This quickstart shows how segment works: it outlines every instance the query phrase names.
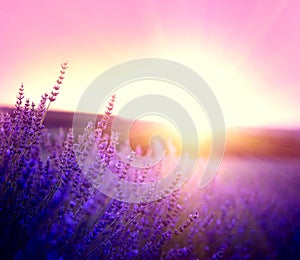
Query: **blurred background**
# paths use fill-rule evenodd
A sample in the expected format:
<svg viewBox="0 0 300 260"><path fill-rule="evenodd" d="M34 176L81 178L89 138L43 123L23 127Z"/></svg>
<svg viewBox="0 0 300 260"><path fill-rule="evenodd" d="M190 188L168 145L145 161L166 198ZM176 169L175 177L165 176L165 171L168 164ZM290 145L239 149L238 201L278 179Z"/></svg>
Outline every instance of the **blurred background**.
<svg viewBox="0 0 300 260"><path fill-rule="evenodd" d="M45 91L50 91L56 79L60 62L69 61L70 66L58 99L52 106L47 123L49 127L63 126L70 127L70 112L75 111L79 100L82 94L93 80L104 71L117 64L133 59L152 57L169 59L183 64L195 71L208 83L220 103L228 132L228 143L233 146L226 150L235 153L247 148L252 153L299 154L299 134L300 120L299 115L300 79L298 71L300 63L300 37L298 31L300 27L300 4L296 1L236 1L141 1L131 1L125 5L122 1L76 1L48 1L42 2L30 1L11 1L3 4L0 13L0 31L2 38L0 51L1 59L0 68L1 88L0 103L3 110L7 110L14 104L16 91L23 82L26 96L37 102ZM210 129L204 112L177 91L168 91L166 84L153 81L138 93L133 93L124 86L117 94L115 113L132 98L153 89L158 94L170 95L174 100L181 101L189 110L202 133L201 138L207 140ZM135 135L149 136L149 126ZM62 110L65 114L53 115Z"/></svg>

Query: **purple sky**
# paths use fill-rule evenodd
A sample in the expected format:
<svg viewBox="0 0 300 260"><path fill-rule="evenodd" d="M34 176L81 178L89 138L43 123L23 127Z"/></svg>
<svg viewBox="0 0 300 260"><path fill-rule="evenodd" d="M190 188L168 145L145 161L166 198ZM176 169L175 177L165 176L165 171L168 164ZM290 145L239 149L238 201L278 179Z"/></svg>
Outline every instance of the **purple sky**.
<svg viewBox="0 0 300 260"><path fill-rule="evenodd" d="M83 1L55 1L7 1L2 3L0 14L1 47L0 52L1 61L0 65L1 89L0 104L13 104L19 83L24 82L27 95L37 101L42 93L50 90L57 76L58 65L65 60L70 60L70 68L60 96L52 109L74 110L81 95L91 81L105 70L116 64L132 59L149 57L166 58L185 64L196 71L208 82L221 104L227 125L238 125L299 126L300 72L300 1L267 0L261 1L207 1L136 1Z"/></svg>

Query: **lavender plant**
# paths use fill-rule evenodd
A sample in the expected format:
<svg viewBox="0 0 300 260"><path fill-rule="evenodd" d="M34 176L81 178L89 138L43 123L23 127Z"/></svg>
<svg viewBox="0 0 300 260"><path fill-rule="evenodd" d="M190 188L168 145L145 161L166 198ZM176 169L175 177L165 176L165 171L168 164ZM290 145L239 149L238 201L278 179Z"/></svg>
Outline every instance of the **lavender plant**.
<svg viewBox="0 0 300 260"><path fill-rule="evenodd" d="M89 123L81 136L76 141L71 129L66 137L66 142L62 143L61 138L52 137L44 128L43 123L51 103L55 101L68 64L63 62L58 79L49 96L46 92L37 106L28 99L24 100L24 85L20 87L15 109L13 115L1 114L0 121L0 133L1 137L0 154L1 187L0 210L0 248L1 256L8 259L92 259L141 258L145 257L158 258L162 253L163 245L177 232L176 225L180 218L180 207L177 201L178 193L169 197L153 203L130 204L109 198L100 193L82 172L82 167L86 164L85 157L93 141L97 143L98 153L93 162L93 166L103 170L107 167L111 167L117 175L124 179L131 166L115 159L117 140L114 134L108 135L104 133L108 123L116 96L112 97L106 112L95 128ZM135 170L136 182L143 182L147 172ZM190 216L187 224L180 228L181 231L199 216L195 214ZM89 173L93 177L93 167Z"/></svg>
<svg viewBox="0 0 300 260"><path fill-rule="evenodd" d="M207 189L191 193L189 187L177 191L168 196L153 202L130 204L122 201L122 192L116 189L119 200L108 197L99 191L105 170L109 169L121 179L131 180L139 184L154 180L162 175L164 161L156 167L140 169L130 165L136 154L130 154L128 161L122 162L115 153L119 142L117 133L110 133L107 129L116 97L112 96L104 116L94 124L90 122L79 137L73 135L72 128L69 132L52 133L44 128L44 121L51 103L56 100L67 68L67 63L63 63L57 80L50 94L43 94L38 105L25 98L23 85L21 85L13 114L0 114L0 259L223 259L297 259L300 243L299 209L290 205L297 205L297 191L293 199L286 200L271 189L254 180L246 184L243 177L235 177L236 183L228 185L220 185L217 178ZM228 186L237 188L228 192ZM91 149L96 144L97 150Z"/></svg>

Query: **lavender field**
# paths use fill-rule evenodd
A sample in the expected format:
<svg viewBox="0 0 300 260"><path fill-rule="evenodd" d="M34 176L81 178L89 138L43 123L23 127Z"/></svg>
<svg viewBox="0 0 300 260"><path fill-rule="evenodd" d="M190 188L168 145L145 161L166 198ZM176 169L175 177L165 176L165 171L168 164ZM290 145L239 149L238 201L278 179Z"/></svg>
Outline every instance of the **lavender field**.
<svg viewBox="0 0 300 260"><path fill-rule="evenodd" d="M208 189L193 196L193 206L201 204L207 211L217 215L213 224L204 231L205 242L203 243L203 247L210 250L212 245L220 244L221 240L227 241L228 248L224 254L224 259L299 259L299 246L300 230L299 222L300 216L299 203L300 193L299 189L300 177L299 178L300 167L299 160L295 158L239 158L231 157L224 160L220 171L215 180ZM198 237L199 241L203 238Z"/></svg>
<svg viewBox="0 0 300 260"><path fill-rule="evenodd" d="M56 100L66 67L63 63L61 74L50 95L44 94L37 105L24 98L24 87L20 86L15 109L9 113L0 114L0 259L300 259L300 209L299 205L300 189L299 135L290 132L280 135L264 131L262 136L258 130L250 130L256 138L249 139L249 130L244 138L231 137L221 168L212 182L204 189L200 190L198 186L200 175L205 164L206 157L201 158L198 169L182 188L171 194L151 202L130 203L122 201L124 195L119 188L114 191L119 199L111 198L99 192L107 169L113 171L120 180L131 180L138 185L155 180L164 174L164 162L152 168L134 168L130 163L136 154L129 155L129 163L121 161L115 154L120 141L115 134L109 132L109 122L114 102L113 96L106 112L95 125L89 123L80 136L76 136L65 126L59 129L61 125L55 120L45 127L49 105ZM96 144L97 152L88 163L86 159L92 144ZM83 166L89 163L88 172L83 172Z"/></svg>

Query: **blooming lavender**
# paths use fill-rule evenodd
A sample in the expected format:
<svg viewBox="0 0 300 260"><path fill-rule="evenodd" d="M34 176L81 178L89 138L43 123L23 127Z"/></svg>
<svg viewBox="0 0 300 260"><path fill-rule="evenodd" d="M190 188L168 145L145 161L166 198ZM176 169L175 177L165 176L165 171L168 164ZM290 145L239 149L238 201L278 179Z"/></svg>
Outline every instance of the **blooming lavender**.
<svg viewBox="0 0 300 260"><path fill-rule="evenodd" d="M101 174L93 172L93 167L103 171L109 166L123 180L131 167L130 162L125 163L115 159L116 146L118 142L117 134L113 133L109 134L105 133L115 100L115 95L111 98L105 114L95 128L90 122L76 141L71 130L65 135L65 141L59 136L52 136L43 125L50 104L56 100L68 64L63 62L58 79L50 94L43 94L38 105L25 98L23 84L19 90L16 105L13 115L1 114L0 121L1 132L0 161L1 176L0 221L0 248L1 256L7 258L25 259L29 258L36 259L69 259L77 258L82 259L105 258L109 259L126 258L159 257L162 253L162 249L165 242L171 239L176 229L176 224L179 220L179 206L175 195L157 202L149 203L130 204L107 197L99 192L91 182L89 176L101 180ZM89 152L91 144L96 141L98 150L92 161L92 166L89 170L88 175L83 174L82 167L88 164L85 155ZM135 171L136 181L144 181L147 171ZM185 229L190 222L188 224L179 230Z"/></svg>
<svg viewBox="0 0 300 260"><path fill-rule="evenodd" d="M129 180L139 184L155 180L166 173L161 172L168 160L164 160L155 167L136 168L131 165L136 155L133 151L126 162L119 159L116 153L117 148L122 145L117 133L110 132L108 128L116 96L112 96L105 113L96 123L89 122L80 136L74 136L72 129L66 131L52 132L44 128L44 121L51 103L56 100L68 66L67 62L63 63L56 83L49 94L45 93L37 105L25 97L23 83L19 89L13 114L0 114L0 259L281 259L285 257L289 259L297 259L300 243L299 209L290 207L297 204L297 192L287 200L280 196L269 186L264 186L254 178L245 183L245 176L234 177L235 183L221 182L222 176L214 181L204 190L192 191L188 183L182 189L154 202L127 203L122 201L122 192L117 184L115 192L119 200L108 197L100 192L105 170L109 169L122 180Z"/></svg>

